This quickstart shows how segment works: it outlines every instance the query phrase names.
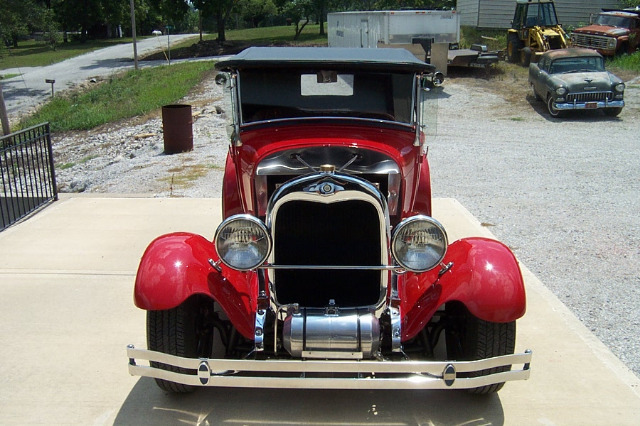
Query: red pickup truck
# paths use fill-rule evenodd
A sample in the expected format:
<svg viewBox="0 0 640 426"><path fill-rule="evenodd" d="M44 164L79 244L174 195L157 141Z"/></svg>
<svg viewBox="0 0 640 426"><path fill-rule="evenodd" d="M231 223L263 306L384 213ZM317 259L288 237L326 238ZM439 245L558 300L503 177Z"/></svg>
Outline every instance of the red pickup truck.
<svg viewBox="0 0 640 426"><path fill-rule="evenodd" d="M582 47L594 49L603 55L608 56L613 56L618 54L631 53L635 52L638 47L640 36L640 9L636 8L635 9L615 10L604 10L596 16L592 23L588 26L574 30L571 36L571 42L574 47Z"/></svg>

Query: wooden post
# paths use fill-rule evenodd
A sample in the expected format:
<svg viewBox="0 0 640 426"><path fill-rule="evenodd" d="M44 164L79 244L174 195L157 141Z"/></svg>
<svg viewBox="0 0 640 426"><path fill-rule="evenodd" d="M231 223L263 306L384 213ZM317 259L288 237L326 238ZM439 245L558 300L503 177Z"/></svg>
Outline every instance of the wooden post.
<svg viewBox="0 0 640 426"><path fill-rule="evenodd" d="M11 133L6 107L4 100L2 88L2 84L0 82L0 120L1 122L4 135L8 135Z"/></svg>

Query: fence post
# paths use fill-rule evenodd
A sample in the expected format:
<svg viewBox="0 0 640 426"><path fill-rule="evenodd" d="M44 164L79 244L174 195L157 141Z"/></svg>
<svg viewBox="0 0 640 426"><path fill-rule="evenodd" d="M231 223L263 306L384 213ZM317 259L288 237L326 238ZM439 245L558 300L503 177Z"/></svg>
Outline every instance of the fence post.
<svg viewBox="0 0 640 426"><path fill-rule="evenodd" d="M3 132L5 136L10 134L10 128L6 107L3 95L2 85L0 82L0 120L2 125L3 131Z"/></svg>

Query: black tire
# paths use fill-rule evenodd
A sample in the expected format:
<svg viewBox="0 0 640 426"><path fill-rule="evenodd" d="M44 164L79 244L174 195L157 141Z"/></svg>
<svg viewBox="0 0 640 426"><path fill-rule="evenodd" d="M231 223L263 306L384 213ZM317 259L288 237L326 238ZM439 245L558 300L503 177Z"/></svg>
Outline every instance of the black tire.
<svg viewBox="0 0 640 426"><path fill-rule="evenodd" d="M485 321L477 318L472 315L461 305L446 306L447 314L454 318L456 325L453 330L447 330L446 337L447 358L454 360L476 360L505 355L514 354L515 346L516 325L515 321L506 323L497 323ZM497 392L504 386L504 382L469 389L468 392L475 394L489 394ZM475 373L471 373L466 377L476 377L510 370L510 366L502 366Z"/></svg>
<svg viewBox="0 0 640 426"><path fill-rule="evenodd" d="M622 111L622 107L617 107L615 108L607 108L603 110L605 115L609 116L610 117L617 117Z"/></svg>
<svg viewBox="0 0 640 426"><path fill-rule="evenodd" d="M530 48L528 47L524 47L521 52L521 56L520 61L521 59L521 64L525 67L529 67L529 66L531 62L532 53Z"/></svg>
<svg viewBox="0 0 640 426"><path fill-rule="evenodd" d="M564 115L564 111L558 110L553 106L554 100L553 98L550 94L547 98L547 109L550 115L551 116L555 118L559 118L563 116Z"/></svg>
<svg viewBox="0 0 640 426"><path fill-rule="evenodd" d="M520 53L519 51L522 45L521 41L516 34L510 33L508 37L507 46L507 58L508 62L513 63L517 63L520 57Z"/></svg>
<svg viewBox="0 0 640 426"><path fill-rule="evenodd" d="M615 56L618 57L623 56L624 54L628 54L632 53L629 51L629 44L627 43L623 43L618 49L615 53Z"/></svg>
<svg viewBox="0 0 640 426"><path fill-rule="evenodd" d="M177 356L194 358L201 357L210 357L212 349L213 335L213 329L206 320L207 316L213 313L214 304L210 299L202 297L192 297L179 306L173 309L147 312L147 344L149 349ZM174 393L184 393L193 392L197 387L168 381L161 379L155 379L156 383L162 390ZM196 370L172 367L161 363L151 362L152 366L171 371L196 375Z"/></svg>

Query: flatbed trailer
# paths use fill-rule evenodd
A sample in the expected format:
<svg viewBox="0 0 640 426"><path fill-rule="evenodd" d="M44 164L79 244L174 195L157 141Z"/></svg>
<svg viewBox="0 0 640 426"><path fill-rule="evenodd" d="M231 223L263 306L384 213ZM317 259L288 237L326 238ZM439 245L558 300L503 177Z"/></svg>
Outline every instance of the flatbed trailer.
<svg viewBox="0 0 640 426"><path fill-rule="evenodd" d="M450 49L448 52L448 67L468 67L489 69L487 68L496 63L500 60L500 53L495 51L489 52L486 46L482 45L472 45L470 49Z"/></svg>

